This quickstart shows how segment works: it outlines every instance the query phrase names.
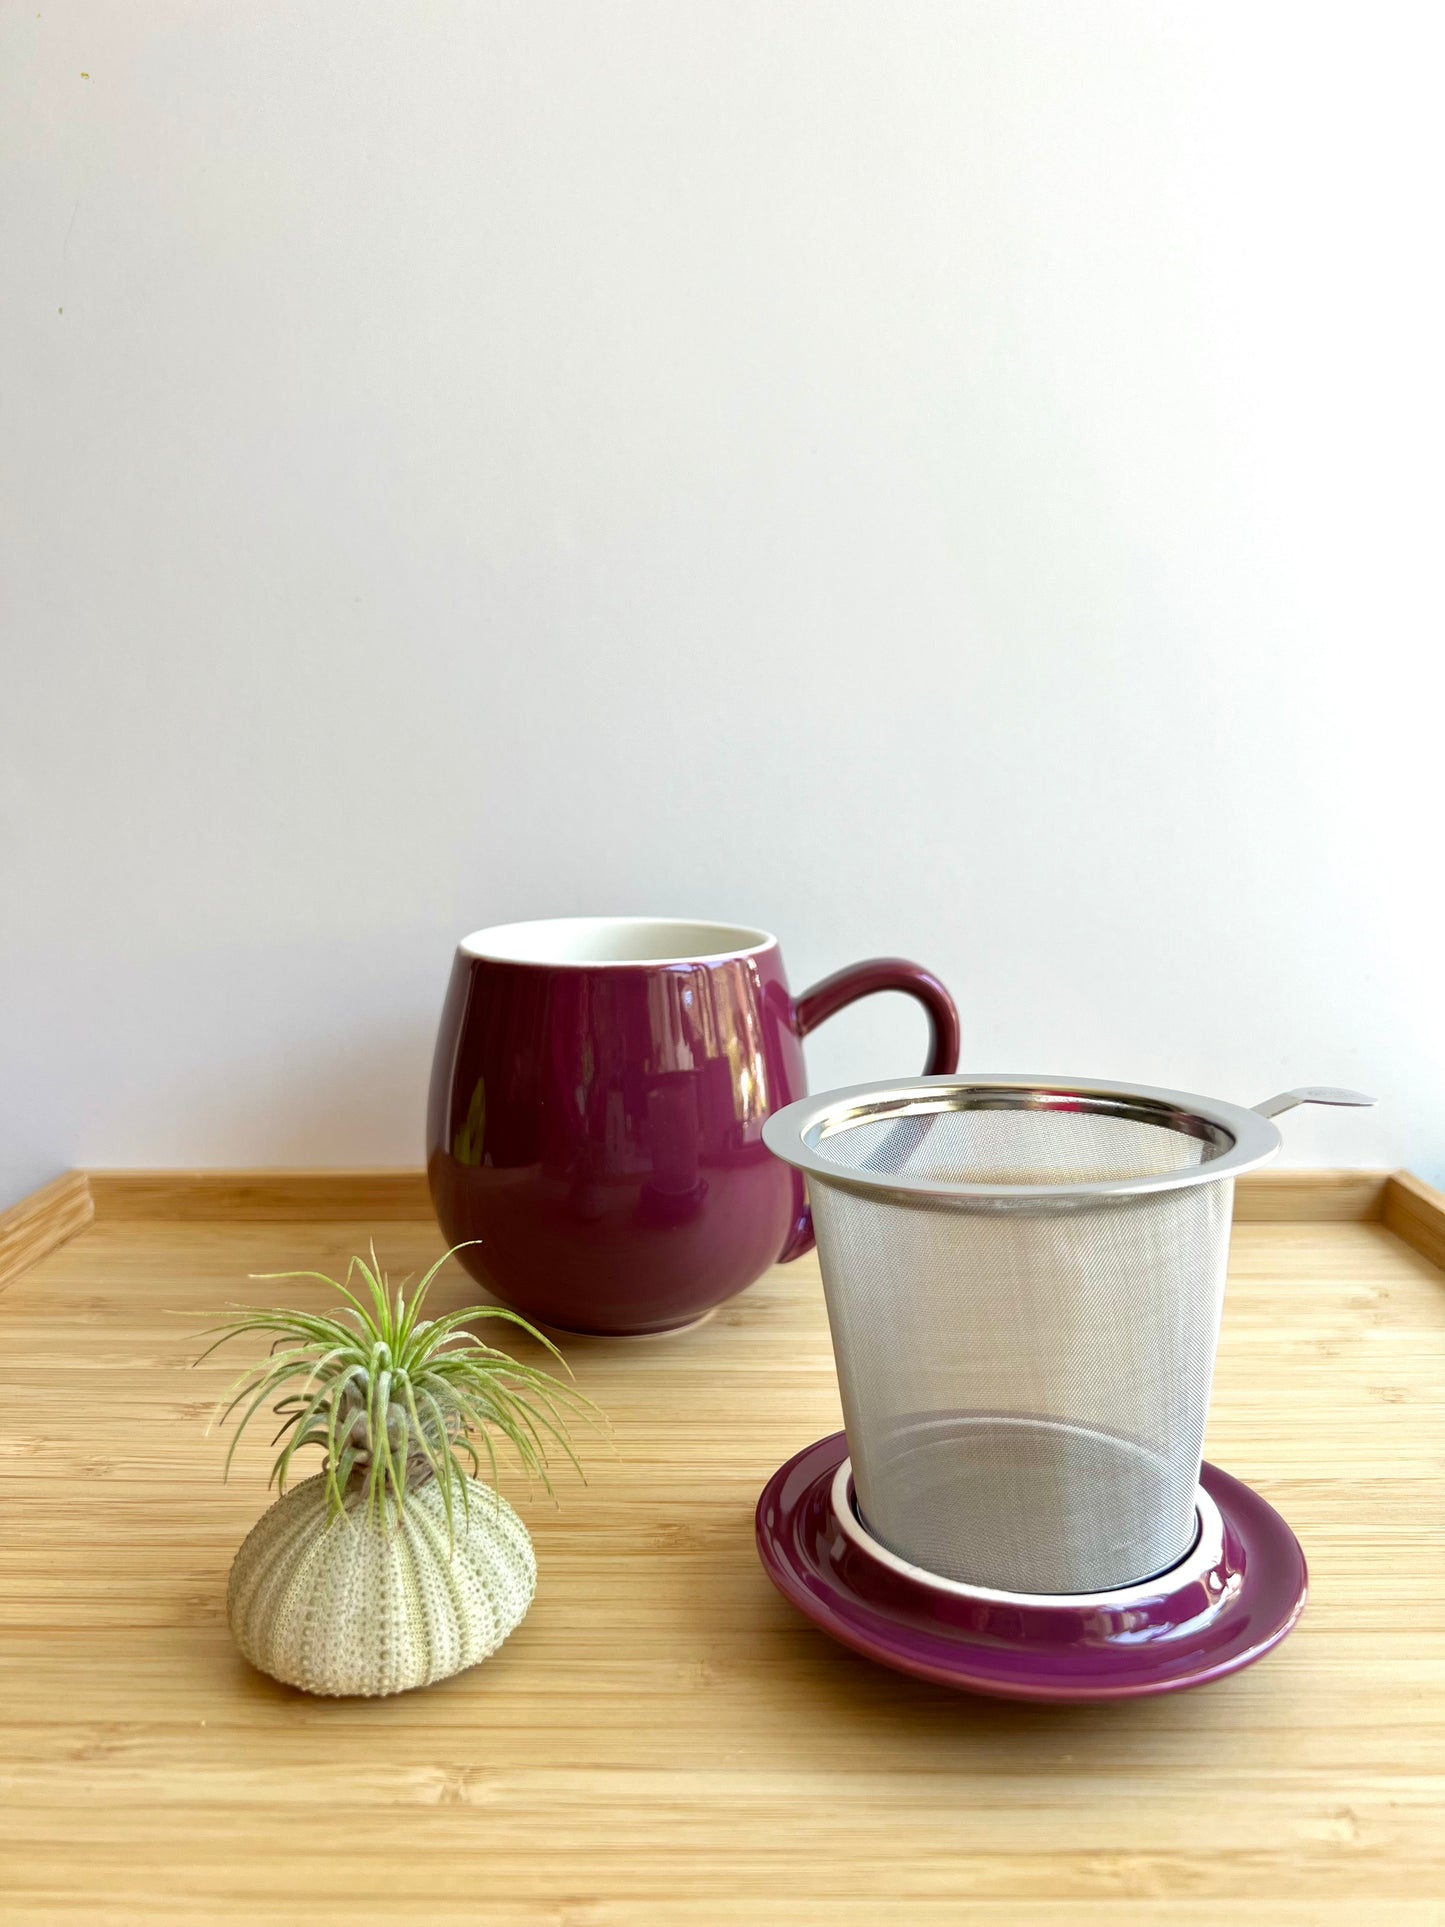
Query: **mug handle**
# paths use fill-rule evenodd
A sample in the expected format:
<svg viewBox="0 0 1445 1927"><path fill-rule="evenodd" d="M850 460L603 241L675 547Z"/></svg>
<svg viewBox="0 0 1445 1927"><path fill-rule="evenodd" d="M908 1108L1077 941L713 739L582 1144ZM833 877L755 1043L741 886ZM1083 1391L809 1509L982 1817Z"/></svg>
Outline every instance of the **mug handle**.
<svg viewBox="0 0 1445 1927"><path fill-rule="evenodd" d="M923 1006L929 1022L930 1040L924 1075L949 1074L957 1069L960 1045L959 1019L955 1004L941 981L924 967L902 958L875 958L843 968L814 985L793 1004L798 1037L805 1037L825 1020L862 997L884 990L901 991L913 997ZM814 1235L811 1210L804 1204L778 1261L787 1264L813 1247Z"/></svg>

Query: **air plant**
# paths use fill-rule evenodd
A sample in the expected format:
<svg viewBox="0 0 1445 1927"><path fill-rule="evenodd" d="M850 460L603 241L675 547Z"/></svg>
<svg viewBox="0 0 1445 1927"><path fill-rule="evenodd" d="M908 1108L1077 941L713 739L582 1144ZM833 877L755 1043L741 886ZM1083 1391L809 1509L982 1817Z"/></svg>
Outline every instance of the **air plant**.
<svg viewBox="0 0 1445 1927"><path fill-rule="evenodd" d="M494 1484L498 1470L494 1433L509 1446L526 1474L553 1495L548 1455L558 1452L582 1475L568 1426L601 1420L597 1407L562 1379L489 1346L470 1327L478 1321L501 1320L522 1329L567 1369L558 1348L523 1317L498 1305L473 1305L431 1320L422 1315L432 1283L455 1246L433 1264L408 1296L405 1283L392 1288L371 1245L369 1260L353 1256L343 1281L309 1269L254 1275L257 1281L320 1280L346 1301L330 1313L280 1309L248 1311L212 1330L221 1333L201 1356L246 1333L272 1334L272 1352L262 1365L248 1369L217 1408L213 1423L223 1424L244 1405L225 1459L226 1476L249 1422L270 1399L284 1421L271 1443L280 1446L269 1481L284 1495L295 1453L312 1444L325 1450L323 1474L330 1518L358 1510L363 1523L380 1525L403 1516L408 1491L434 1479L443 1503L449 1540L455 1533L454 1502L471 1505L471 1476L480 1475L483 1452Z"/></svg>
<svg viewBox="0 0 1445 1927"><path fill-rule="evenodd" d="M242 1655L273 1677L318 1694L386 1694L429 1684L487 1659L520 1623L535 1595L537 1559L525 1524L497 1488L497 1436L550 1494L549 1459L558 1452L581 1474L570 1424L601 1421L596 1407L563 1379L489 1346L472 1327L496 1319L525 1330L567 1370L556 1347L522 1317L500 1306L475 1305L431 1319L423 1311L446 1252L412 1288L391 1285L371 1246L369 1259L353 1258L342 1281L309 1269L262 1275L269 1281L305 1278L325 1284L342 1301L321 1312L251 1309L225 1322L204 1354L248 1332L271 1336L270 1355L246 1371L217 1408L216 1423L240 1413L226 1458L226 1473L249 1423L269 1400L281 1418L271 1479L281 1494L250 1530L234 1559L227 1587L227 1618ZM294 1456L308 1445L324 1450L323 1470L287 1489ZM479 1482L484 1454L493 1484Z"/></svg>

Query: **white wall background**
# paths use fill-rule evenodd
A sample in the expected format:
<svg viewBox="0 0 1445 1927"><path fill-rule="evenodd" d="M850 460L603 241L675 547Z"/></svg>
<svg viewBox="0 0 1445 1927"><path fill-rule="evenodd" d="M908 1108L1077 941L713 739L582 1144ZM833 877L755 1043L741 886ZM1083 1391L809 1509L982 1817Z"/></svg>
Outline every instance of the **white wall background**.
<svg viewBox="0 0 1445 1927"><path fill-rule="evenodd" d="M645 911L761 921L782 934L795 985L877 950L918 955L950 980L964 1013L969 1065L1136 1077L1249 1101L1301 1080L1377 1089L1378 1113L1298 1113L1286 1126L1294 1161L1445 1168L1445 1001L1441 994L1442 489L1440 16L1433 6L1187 5L1161 0L504 0L32 0L0 7L0 443L4 552L1 1202L68 1164L417 1163L432 1031L455 938L482 922L558 912ZM834 1021L810 1053L818 1086L913 1067L922 1022L891 997Z"/></svg>

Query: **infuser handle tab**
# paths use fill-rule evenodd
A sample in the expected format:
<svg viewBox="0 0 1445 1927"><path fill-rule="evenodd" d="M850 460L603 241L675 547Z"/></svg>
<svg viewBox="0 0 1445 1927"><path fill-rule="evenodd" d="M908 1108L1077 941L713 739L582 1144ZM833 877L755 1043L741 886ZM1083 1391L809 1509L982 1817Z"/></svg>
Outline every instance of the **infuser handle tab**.
<svg viewBox="0 0 1445 1927"><path fill-rule="evenodd" d="M1378 1102L1374 1097L1350 1089L1335 1087L1300 1087L1279 1094L1252 1107L1255 1112L1266 1118L1272 1118L1303 1104L1355 1107L1372 1107Z"/></svg>

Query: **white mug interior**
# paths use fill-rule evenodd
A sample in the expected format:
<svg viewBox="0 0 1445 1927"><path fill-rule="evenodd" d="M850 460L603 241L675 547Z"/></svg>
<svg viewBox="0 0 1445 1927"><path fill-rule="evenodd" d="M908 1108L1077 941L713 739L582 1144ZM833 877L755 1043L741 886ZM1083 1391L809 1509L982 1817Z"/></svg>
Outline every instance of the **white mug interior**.
<svg viewBox="0 0 1445 1927"><path fill-rule="evenodd" d="M687 919L577 917L519 922L479 929L464 937L459 947L462 954L476 958L559 967L586 967L720 962L765 951L777 943L772 934L753 927Z"/></svg>

